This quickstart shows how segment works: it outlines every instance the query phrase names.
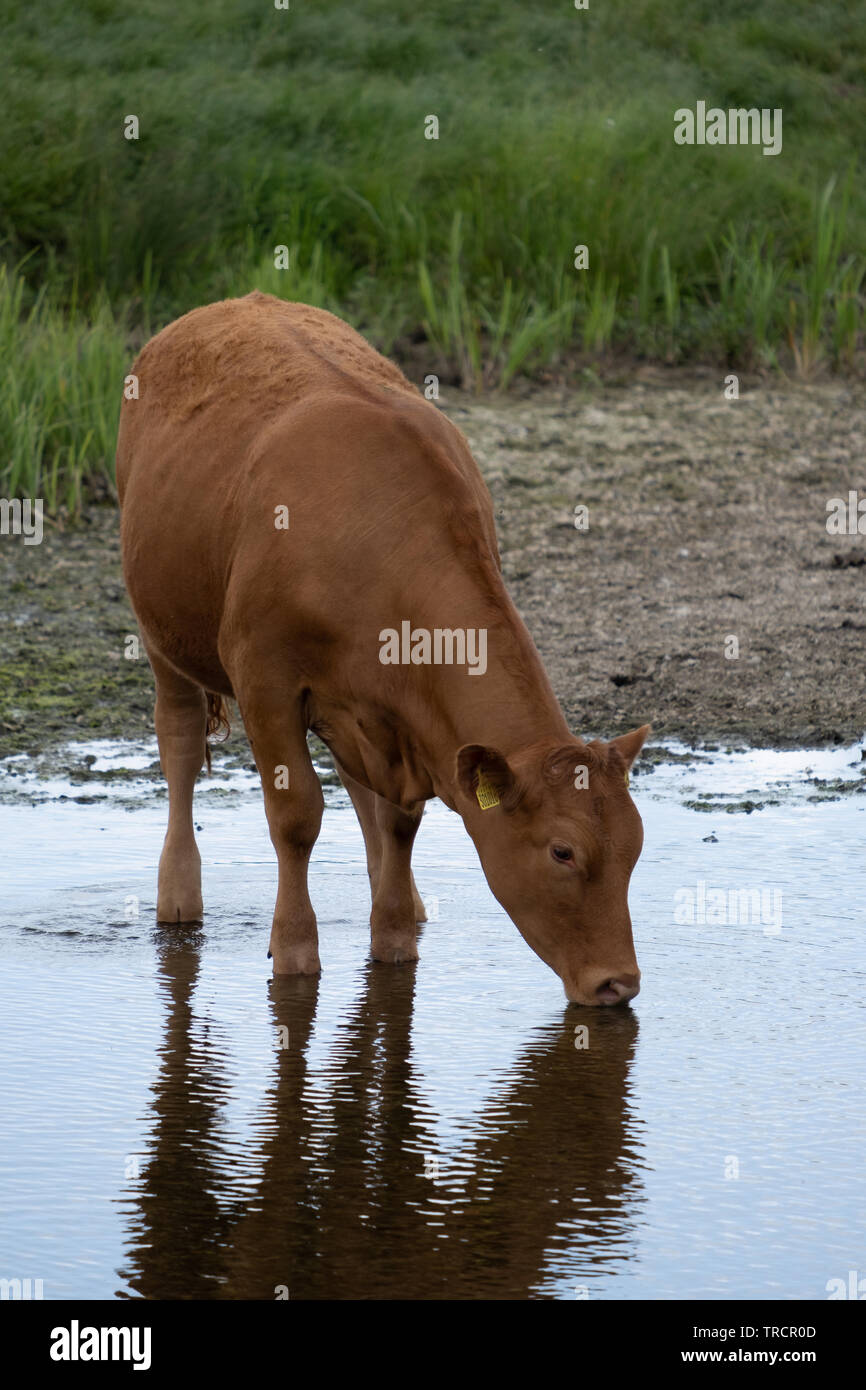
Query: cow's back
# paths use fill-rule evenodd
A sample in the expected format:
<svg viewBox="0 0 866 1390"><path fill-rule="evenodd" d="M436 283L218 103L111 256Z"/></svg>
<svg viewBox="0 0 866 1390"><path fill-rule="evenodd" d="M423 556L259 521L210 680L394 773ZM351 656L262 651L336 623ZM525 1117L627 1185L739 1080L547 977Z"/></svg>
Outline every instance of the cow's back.
<svg viewBox="0 0 866 1390"><path fill-rule="evenodd" d="M235 447L255 437L270 418L289 407L318 395L387 390L419 399L419 394L394 364L380 355L351 327L327 311L254 292L244 298L224 301L193 310L167 326L142 349L131 369L139 395L123 403L116 470L121 499L132 467L147 466L147 454L136 458L135 445L144 433L150 436L164 424L173 426L172 438L193 437L196 431L183 429L187 424L218 432L229 425Z"/></svg>
<svg viewBox="0 0 866 1390"><path fill-rule="evenodd" d="M282 571L281 595L290 595L298 619L322 608L321 595L327 591L337 612L348 597L349 574L404 586L411 564L398 570L385 551L412 535L411 555L480 552L498 562L490 501L464 438L454 426L352 328L326 311L257 293L197 309L171 324L147 344L133 365L139 398L124 401L118 442L117 471L127 585L142 628L168 658L219 690L219 669L205 657L215 651L226 604L258 603L263 589ZM287 549L274 525L275 506L288 508L292 543ZM180 652L193 643L196 664L180 662Z"/></svg>

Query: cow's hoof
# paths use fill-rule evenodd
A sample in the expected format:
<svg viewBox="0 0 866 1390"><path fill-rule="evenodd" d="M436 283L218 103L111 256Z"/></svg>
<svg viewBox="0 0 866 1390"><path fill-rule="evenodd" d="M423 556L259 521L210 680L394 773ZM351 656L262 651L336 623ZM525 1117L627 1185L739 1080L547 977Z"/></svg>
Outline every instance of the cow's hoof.
<svg viewBox="0 0 866 1390"><path fill-rule="evenodd" d="M269 953L272 959L274 975L296 976L303 975L316 975L321 973L321 964L318 950L314 948L272 949Z"/></svg>
<svg viewBox="0 0 866 1390"><path fill-rule="evenodd" d="M373 960L382 963L398 965L417 962L419 957L416 942L402 944L396 943L380 943L371 945L371 953Z"/></svg>
<svg viewBox="0 0 866 1390"><path fill-rule="evenodd" d="M187 897L178 896L158 899L156 915L158 924L167 925L172 925L202 923L203 919L203 903L200 895L192 895Z"/></svg>

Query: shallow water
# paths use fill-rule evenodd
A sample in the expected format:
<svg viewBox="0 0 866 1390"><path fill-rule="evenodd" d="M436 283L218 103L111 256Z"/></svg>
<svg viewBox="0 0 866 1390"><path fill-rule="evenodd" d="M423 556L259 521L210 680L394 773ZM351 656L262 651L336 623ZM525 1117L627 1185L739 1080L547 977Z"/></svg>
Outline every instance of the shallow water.
<svg viewBox="0 0 866 1390"><path fill-rule="evenodd" d="M647 840L630 892L643 991L631 1008L598 1011L566 1006L559 980L532 954L491 896L461 822L435 802L425 817L415 851L416 878L431 911L416 968L373 965L367 960L369 902L360 831L343 792L332 789L310 876L324 967L321 981L270 980L266 955L276 873L259 792L247 773L218 778L196 799L207 918L203 930L154 926L155 874L166 812L150 781L112 782L112 769L152 762L154 746L93 745L87 787L29 780L20 761L0 768L0 842L5 848L0 995L3 1041L0 1278L42 1279L45 1297L289 1297L827 1298L827 1282L865 1269L863 1065L866 798L859 751L701 755L633 778ZM728 894L761 889L747 904Z"/></svg>

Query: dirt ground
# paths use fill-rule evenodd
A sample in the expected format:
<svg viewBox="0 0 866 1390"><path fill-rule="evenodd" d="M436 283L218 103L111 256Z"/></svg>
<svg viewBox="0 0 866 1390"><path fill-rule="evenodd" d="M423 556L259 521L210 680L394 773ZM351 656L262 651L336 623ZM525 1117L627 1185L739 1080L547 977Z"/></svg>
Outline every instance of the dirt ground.
<svg viewBox="0 0 866 1390"><path fill-rule="evenodd" d="M679 738L696 747L755 745L778 747L854 742L866 730L866 535L829 535L826 502L855 490L866 496L866 398L857 383L742 382L739 400L725 400L721 372L689 373L649 367L623 382L474 398L444 387L440 404L468 437L493 496L507 585L528 625L574 732L605 737L649 721L656 737ZM55 767L66 740L142 736L152 732L152 680L145 660L124 659L124 638L136 630L123 585L114 507L92 506L78 526L47 525L41 546L24 546L22 537L0 536L0 755L25 752ZM588 508L587 529L574 526L577 506Z"/></svg>

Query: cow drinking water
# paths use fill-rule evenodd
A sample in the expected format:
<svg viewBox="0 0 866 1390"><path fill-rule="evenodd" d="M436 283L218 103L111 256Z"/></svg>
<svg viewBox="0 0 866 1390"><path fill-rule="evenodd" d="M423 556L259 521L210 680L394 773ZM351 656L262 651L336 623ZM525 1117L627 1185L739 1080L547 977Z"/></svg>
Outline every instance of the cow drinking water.
<svg viewBox="0 0 866 1390"><path fill-rule="evenodd" d="M308 860L320 828L324 799L305 739L310 728L329 746L362 825L372 893L371 932L373 958L393 964L417 959L416 923L425 917L411 871L411 850L425 802L436 795L464 820L492 891L534 951L560 975L570 1001L611 1005L635 996L640 986L626 893L642 845L642 824L626 783L649 728L586 744L570 734L535 647L502 582L490 497L463 435L350 327L324 311L257 293L193 310L148 342L133 366L139 397L123 403L116 456L125 578L156 680L155 723L169 794L169 822L159 867L157 915L161 922L194 921L202 916L200 861L192 823L193 788L207 752L207 732L222 721L227 697L237 701L260 774L280 878L269 946L276 974L320 971L316 921L307 889Z"/></svg>

